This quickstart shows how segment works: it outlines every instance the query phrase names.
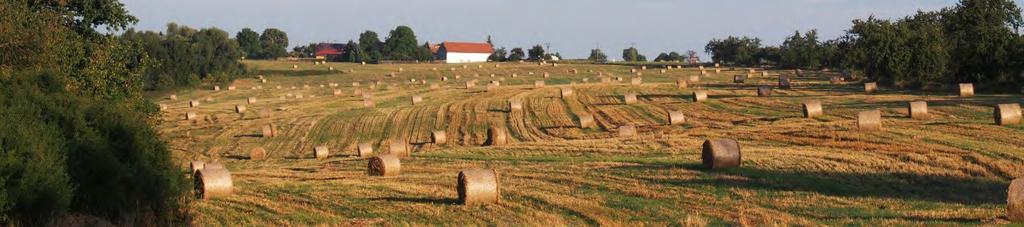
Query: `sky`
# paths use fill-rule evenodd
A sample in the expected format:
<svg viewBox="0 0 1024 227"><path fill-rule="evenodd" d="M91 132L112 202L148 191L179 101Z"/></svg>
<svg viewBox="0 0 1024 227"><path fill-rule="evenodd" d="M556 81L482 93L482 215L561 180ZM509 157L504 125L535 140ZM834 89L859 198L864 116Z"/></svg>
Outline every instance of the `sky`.
<svg viewBox="0 0 1024 227"><path fill-rule="evenodd" d="M759 37L764 45L778 45L797 30L817 29L821 39L832 39L844 33L854 19L862 19L872 15L882 18L900 18L922 10L928 11L955 5L955 0L651 0L352 0L122 0L129 11L139 19L135 29L164 31L167 23L173 22L195 28L218 27L233 35L246 26L259 32L266 28L278 28L287 32L290 46L303 45L314 42L345 42L358 39L359 33L368 30L376 31L382 40L396 26L407 25L413 28L420 43L450 41L484 42L489 34L496 47L521 47L525 49L538 44L549 46L549 52L558 52L566 58L585 58L593 48L600 48L612 59L621 58L622 49L634 46L651 59L661 52L694 50L704 55L703 48L709 40L733 35ZM1020 6L1024 0L1013 0Z"/></svg>

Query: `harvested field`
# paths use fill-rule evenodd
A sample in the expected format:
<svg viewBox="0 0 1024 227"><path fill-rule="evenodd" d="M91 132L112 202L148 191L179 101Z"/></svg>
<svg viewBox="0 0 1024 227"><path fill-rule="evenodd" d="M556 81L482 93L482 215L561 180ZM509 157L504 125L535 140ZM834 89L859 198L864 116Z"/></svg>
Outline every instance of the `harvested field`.
<svg viewBox="0 0 1024 227"><path fill-rule="evenodd" d="M674 68L663 73L649 72L637 86L630 81L597 80L631 73L632 66L577 64L498 63L458 65L422 64L390 65L245 61L266 76L266 83L256 78L236 80L231 86L246 88L264 84L263 89L181 90L171 93L150 94L150 100L167 106L158 128L185 172L193 160L224 163L233 182L231 194L189 203L198 225L286 226L293 225L642 225L959 225L997 223L1006 218L1007 189L1011 180L1024 175L1024 124L1000 126L992 122L995 104L1022 103L1022 95L979 93L964 98L957 92L903 91L882 86L865 91L864 82L830 83L838 73L806 71L797 76L793 70L767 70L770 76L745 77L742 84L733 83L733 75L748 74L749 68L714 68L703 75L697 67ZM495 204L459 205L458 172L469 169L492 169L499 174L500 197ZM702 163L702 143L715 138L735 139L742 147L742 161L738 167L711 170ZM402 141L412 156L400 158L401 174L381 176L368 175L369 158L389 151L394 141ZM884 130L858 130L858 112L879 109ZM500 146L485 146L489 126L503 129L509 142ZM907 104L912 101L927 101L929 118L911 120ZM803 103L819 99L826 111L809 119L804 117ZM758 97L756 87L778 87L778 75L786 77L791 88L773 90L770 97ZM620 125L635 125L636 135L625 139L617 134ZM330 156L317 160L309 153L319 146L330 147ZM184 120L187 112L214 117L215 121ZM258 147L266 150L264 158L249 160L250 151ZM670 124L672 112L685 114L685 124ZM580 127L582 114L591 114L593 127ZM624 95L635 94L637 103L622 106ZM705 100L694 102L694 91L707 91ZM523 110L510 111L509 100L519 101ZM435 131L445 132L444 145L436 143ZM238 104L259 115L235 113ZM476 86L476 82L500 81L500 86ZM307 84L338 84L342 86L303 88ZM375 154L357 155L361 145ZM190 108L189 100L210 100ZM409 97L426 97L412 106Z"/></svg>

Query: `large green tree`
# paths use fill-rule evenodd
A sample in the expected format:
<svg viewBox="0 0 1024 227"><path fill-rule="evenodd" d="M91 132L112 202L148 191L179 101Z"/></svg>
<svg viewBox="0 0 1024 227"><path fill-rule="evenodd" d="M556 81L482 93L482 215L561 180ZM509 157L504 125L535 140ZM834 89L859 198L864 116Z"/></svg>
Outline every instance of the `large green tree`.
<svg viewBox="0 0 1024 227"><path fill-rule="evenodd" d="M419 48L417 43L417 39L414 32L410 27L402 25L397 27L391 31L385 41L384 48L384 56L391 60L405 61L416 60L419 55Z"/></svg>
<svg viewBox="0 0 1024 227"><path fill-rule="evenodd" d="M369 53L369 56L373 56L377 55L382 52L383 44L379 38L376 32L368 30L360 34L358 41L359 47L363 53ZM372 57L368 59L363 59L366 61L370 61L383 60L381 59L372 59Z"/></svg>
<svg viewBox="0 0 1024 227"><path fill-rule="evenodd" d="M545 49L540 45L536 45L534 46L528 50L528 59L534 61L540 60L544 59L545 55Z"/></svg>
<svg viewBox="0 0 1024 227"><path fill-rule="evenodd" d="M711 40L705 47L705 52L712 55L712 60L715 62L730 64L753 65L759 64L761 59L757 57L761 47L761 40L757 38L728 36L730 37L721 40L717 39Z"/></svg>
<svg viewBox="0 0 1024 227"><path fill-rule="evenodd" d="M603 53L600 49L592 49L590 54L588 58L588 60L596 62L606 62L607 60L607 55Z"/></svg>
<svg viewBox="0 0 1024 227"><path fill-rule="evenodd" d="M263 49L262 52L263 58L268 59L274 59L285 56L287 53L287 48L289 44L288 37L285 32L275 28L268 28L263 31L260 37L260 42Z"/></svg>
<svg viewBox="0 0 1024 227"><path fill-rule="evenodd" d="M243 54L247 58L254 59L258 59L261 55L262 48L260 41L260 34L249 28L244 28L236 34L235 38Z"/></svg>
<svg viewBox="0 0 1024 227"><path fill-rule="evenodd" d="M526 54L522 48L513 48L507 58L507 61L517 61L524 60L526 56Z"/></svg>

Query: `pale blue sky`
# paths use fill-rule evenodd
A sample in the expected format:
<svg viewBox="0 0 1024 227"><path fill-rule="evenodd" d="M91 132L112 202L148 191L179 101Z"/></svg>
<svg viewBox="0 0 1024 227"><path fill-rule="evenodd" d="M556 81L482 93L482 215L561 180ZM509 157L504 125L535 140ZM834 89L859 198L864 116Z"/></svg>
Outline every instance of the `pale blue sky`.
<svg viewBox="0 0 1024 227"><path fill-rule="evenodd" d="M527 48L535 44L550 43L550 48L566 57L584 57L598 45L611 58L620 58L622 49L634 44L644 54L653 59L659 52L694 50L703 53L703 46L712 38L739 35L755 36L764 40L764 44L777 45L795 30L818 29L821 38L829 39L840 36L854 18L865 18L871 15L886 18L907 16L920 9L931 10L954 5L956 0L721 0L717 1L673 0L522 0L513 1L493 0L381 0L359 1L275 0L122 0L133 15L141 19L135 28L143 30L164 30L166 23L173 22L199 28L215 26L234 34L242 28L250 27L259 31L270 26L287 31L292 46L322 41L339 42L355 39L365 30L376 30L382 38L397 25L410 25L421 42L460 41L483 41L491 34L496 46ZM1021 6L1024 0L1014 0Z"/></svg>

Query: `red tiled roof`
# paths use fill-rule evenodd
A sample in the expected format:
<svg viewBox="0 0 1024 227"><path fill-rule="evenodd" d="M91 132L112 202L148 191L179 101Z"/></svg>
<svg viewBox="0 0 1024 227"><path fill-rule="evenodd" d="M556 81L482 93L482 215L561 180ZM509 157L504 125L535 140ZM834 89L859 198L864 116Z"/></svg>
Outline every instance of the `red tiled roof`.
<svg viewBox="0 0 1024 227"><path fill-rule="evenodd" d="M315 54L316 56L339 55L343 53L344 53L344 44L322 43L320 43L317 47Z"/></svg>
<svg viewBox="0 0 1024 227"><path fill-rule="evenodd" d="M447 52L468 53L493 53L493 48L490 44L486 43L459 42L458 42L444 42L441 44Z"/></svg>

